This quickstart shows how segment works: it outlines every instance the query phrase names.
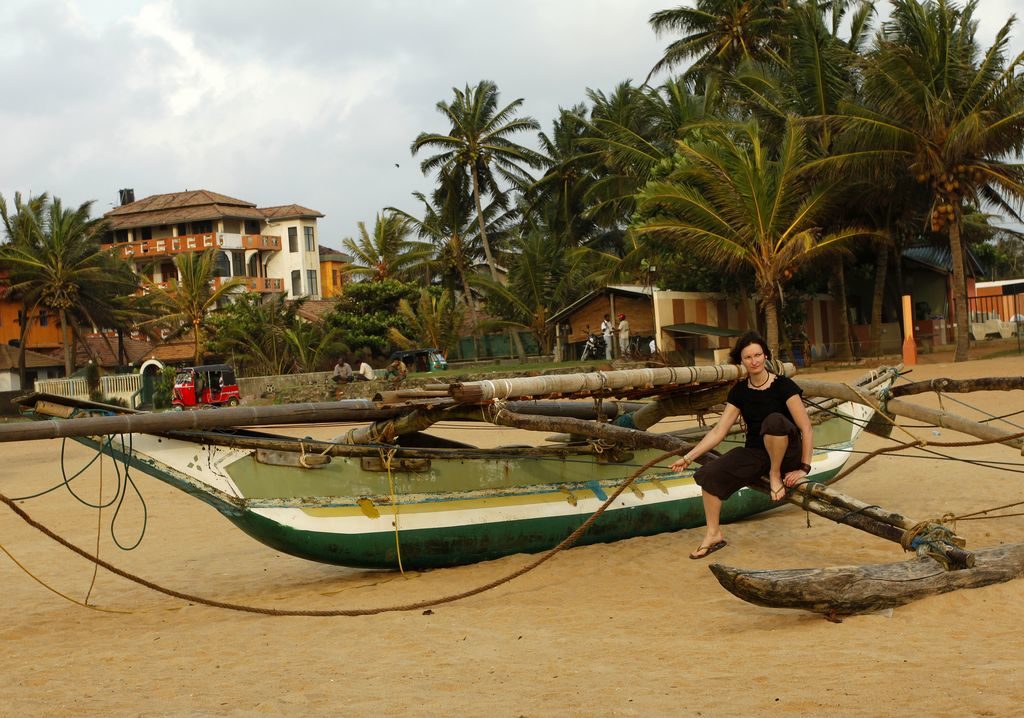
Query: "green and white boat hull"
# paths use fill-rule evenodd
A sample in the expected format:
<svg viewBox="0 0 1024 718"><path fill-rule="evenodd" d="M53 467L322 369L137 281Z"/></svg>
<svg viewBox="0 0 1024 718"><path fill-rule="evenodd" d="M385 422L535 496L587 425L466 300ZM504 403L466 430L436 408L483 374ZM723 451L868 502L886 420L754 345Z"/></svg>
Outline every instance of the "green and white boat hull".
<svg viewBox="0 0 1024 718"><path fill-rule="evenodd" d="M324 466L307 463L298 444L291 460L271 459L254 449L230 447L147 434L132 434L127 441L101 445L105 452L208 503L253 538L277 550L314 561L356 567L385 569L442 567L481 561L522 552L549 550L582 524L635 469L658 454L653 451L638 451L624 458L567 450L563 455L537 456L522 448L462 451L448 447L432 449L421 442L410 459L399 448L388 464L386 451L376 457L336 456ZM703 526L704 518L701 493L689 470L681 473L651 471L638 478L629 490L623 492L578 542L584 545ZM817 426L811 480L826 481L839 472L872 409L858 404L844 404L838 412L844 415ZM776 507L764 493L744 488L723 504L723 521L738 520ZM78 439L100 449L99 439Z"/></svg>

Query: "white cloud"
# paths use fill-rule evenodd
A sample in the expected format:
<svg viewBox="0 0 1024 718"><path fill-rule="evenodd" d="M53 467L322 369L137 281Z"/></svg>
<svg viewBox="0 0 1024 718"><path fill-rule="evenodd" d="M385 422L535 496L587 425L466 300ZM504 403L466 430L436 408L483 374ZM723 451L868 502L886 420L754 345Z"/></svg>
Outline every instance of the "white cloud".
<svg viewBox="0 0 1024 718"><path fill-rule="evenodd" d="M549 129L558 107L583 101L588 87L607 91L626 78L641 82L670 39L656 38L646 22L652 12L677 4L660 0L434 0L350 0L339 2L256 0L7 0L0 5L0 58L4 60L5 90L0 109L0 193L51 191L71 204L95 198L100 212L109 209L119 187L135 187L137 196L203 187L265 205L298 202L326 212L321 237L334 246L388 204L415 210L411 191L430 189L408 147L419 132L446 129L434 105L451 97L451 87L496 80L505 103L522 96L525 110ZM993 34L1012 11L1007 0L982 0L982 33ZM1022 48L1019 30L1013 46Z"/></svg>

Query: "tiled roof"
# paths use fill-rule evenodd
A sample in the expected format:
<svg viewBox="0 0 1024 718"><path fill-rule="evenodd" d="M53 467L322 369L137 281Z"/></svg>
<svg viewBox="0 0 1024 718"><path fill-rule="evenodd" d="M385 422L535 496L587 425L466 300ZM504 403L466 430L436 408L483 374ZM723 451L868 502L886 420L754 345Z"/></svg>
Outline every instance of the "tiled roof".
<svg viewBox="0 0 1024 718"><path fill-rule="evenodd" d="M315 323L320 322L324 315L333 309L337 304L337 300L332 299L330 300L306 300L298 310L297 315L308 322Z"/></svg>
<svg viewBox="0 0 1024 718"><path fill-rule="evenodd" d="M152 350L144 359L156 359L166 364L172 365L177 364L192 364L194 357L194 343L189 339L163 343L156 346Z"/></svg>
<svg viewBox="0 0 1024 718"><path fill-rule="evenodd" d="M303 218L321 218L325 216L323 213L297 204L288 204L279 206L260 208L258 210L264 218L278 220L282 219Z"/></svg>
<svg viewBox="0 0 1024 718"><path fill-rule="evenodd" d="M159 226L224 218L234 218L262 220L264 216L253 203L206 190L191 191L154 195L116 208L104 214L113 230L150 226Z"/></svg>
<svg viewBox="0 0 1024 718"><path fill-rule="evenodd" d="M335 249L319 244L318 247L321 261L333 261L347 263L352 263L353 259L350 255Z"/></svg>
<svg viewBox="0 0 1024 718"><path fill-rule="evenodd" d="M58 367L62 367L64 363L62 358L59 359L51 356L30 350L26 350L25 356L26 368ZM0 371L8 371L12 370L17 371L19 367L19 349L5 344L0 346Z"/></svg>
<svg viewBox="0 0 1024 718"><path fill-rule="evenodd" d="M200 206L217 205L247 207L254 208L256 204L206 190L191 191L154 195L149 196L142 199L116 208L103 215L107 217L144 212L149 212Z"/></svg>
<svg viewBox="0 0 1024 718"><path fill-rule="evenodd" d="M113 230L129 229L150 226L161 226L181 223L228 218L236 219L275 220L298 218L321 218L323 214L315 210L296 204L259 208L253 203L206 190L183 192L155 195L115 208L104 215Z"/></svg>
<svg viewBox="0 0 1024 718"><path fill-rule="evenodd" d="M115 367L121 363L117 360L118 341L116 337L104 337L97 335L89 335L84 338L84 342L88 345L88 352L81 342L77 347L76 364L81 367L95 356L99 367ZM123 340L125 350L129 364L134 364L143 360L152 349L152 344L146 341L133 339L126 336Z"/></svg>

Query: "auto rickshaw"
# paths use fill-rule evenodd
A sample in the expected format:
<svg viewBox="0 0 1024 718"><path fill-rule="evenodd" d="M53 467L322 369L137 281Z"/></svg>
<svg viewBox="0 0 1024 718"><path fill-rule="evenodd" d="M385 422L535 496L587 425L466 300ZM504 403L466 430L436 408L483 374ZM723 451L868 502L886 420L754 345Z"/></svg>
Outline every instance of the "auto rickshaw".
<svg viewBox="0 0 1024 718"><path fill-rule="evenodd" d="M224 364L216 364L182 368L176 373L171 405L178 409L193 408L204 408L222 406L236 406L242 401L233 368Z"/></svg>

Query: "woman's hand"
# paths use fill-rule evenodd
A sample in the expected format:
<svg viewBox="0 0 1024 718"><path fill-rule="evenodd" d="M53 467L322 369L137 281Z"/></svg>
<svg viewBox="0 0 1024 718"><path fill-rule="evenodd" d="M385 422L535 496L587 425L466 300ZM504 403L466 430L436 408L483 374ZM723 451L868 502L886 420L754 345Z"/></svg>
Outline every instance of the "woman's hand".
<svg viewBox="0 0 1024 718"><path fill-rule="evenodd" d="M670 467L673 471L682 471L689 467L693 460L685 456L684 456L679 459L671 464Z"/></svg>

